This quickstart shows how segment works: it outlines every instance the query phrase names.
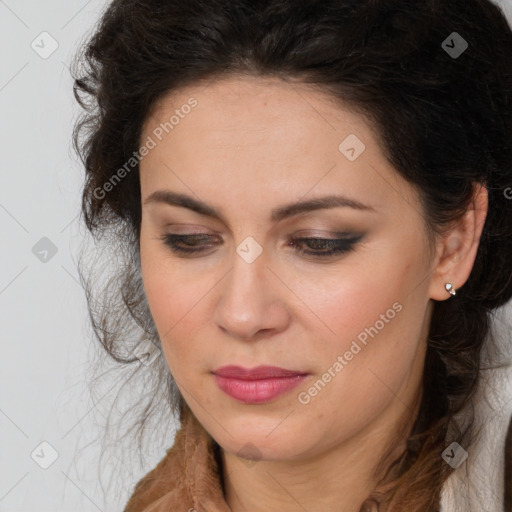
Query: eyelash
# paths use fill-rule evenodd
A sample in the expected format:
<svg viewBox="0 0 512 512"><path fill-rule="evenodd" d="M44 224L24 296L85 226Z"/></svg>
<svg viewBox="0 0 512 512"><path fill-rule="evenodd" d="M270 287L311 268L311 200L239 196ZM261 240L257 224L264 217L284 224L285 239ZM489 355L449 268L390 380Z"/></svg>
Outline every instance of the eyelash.
<svg viewBox="0 0 512 512"><path fill-rule="evenodd" d="M310 242L319 243L325 247L330 248L330 250L321 252L315 251L307 251L303 249L298 249L298 253L316 258L328 258L353 251L357 242L359 242L363 235L358 235L350 238L342 238L336 239L307 237L290 239L289 245L295 246L299 243ZM192 239L201 240L212 238L208 235L202 234L187 235L165 234L159 237L165 245L169 247L173 253L184 255L204 252L205 248L185 248L178 245L179 242L186 242Z"/></svg>

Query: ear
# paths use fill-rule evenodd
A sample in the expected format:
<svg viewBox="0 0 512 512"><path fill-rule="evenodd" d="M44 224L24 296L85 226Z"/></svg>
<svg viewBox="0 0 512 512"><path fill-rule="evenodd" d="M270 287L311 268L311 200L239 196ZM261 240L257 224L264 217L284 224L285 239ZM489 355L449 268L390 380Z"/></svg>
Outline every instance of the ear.
<svg viewBox="0 0 512 512"><path fill-rule="evenodd" d="M473 267L481 235L487 214L488 206L488 192L485 186L481 184L475 184L471 201L466 212L462 218L455 222L448 232L437 242L436 251L436 264L431 279L429 293L431 298L439 301L452 297L445 288L445 283L451 283L455 291L467 281Z"/></svg>

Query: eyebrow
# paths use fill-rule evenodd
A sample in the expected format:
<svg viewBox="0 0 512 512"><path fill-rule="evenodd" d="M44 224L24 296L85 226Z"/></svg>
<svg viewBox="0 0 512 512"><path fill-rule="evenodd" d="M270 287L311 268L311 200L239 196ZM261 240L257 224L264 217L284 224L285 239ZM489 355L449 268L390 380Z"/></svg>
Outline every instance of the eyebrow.
<svg viewBox="0 0 512 512"><path fill-rule="evenodd" d="M338 207L347 207L358 210L376 212L374 208L370 206L353 199L338 195L328 195L322 197L299 201L278 207L272 210L271 215L271 221L278 222L290 217L307 212ZM205 203L185 194L177 193L166 190L157 190L148 196L144 201L144 205L152 203L163 203L172 206L184 207L204 216L214 217L219 219L226 223L224 218L220 211L213 207Z"/></svg>

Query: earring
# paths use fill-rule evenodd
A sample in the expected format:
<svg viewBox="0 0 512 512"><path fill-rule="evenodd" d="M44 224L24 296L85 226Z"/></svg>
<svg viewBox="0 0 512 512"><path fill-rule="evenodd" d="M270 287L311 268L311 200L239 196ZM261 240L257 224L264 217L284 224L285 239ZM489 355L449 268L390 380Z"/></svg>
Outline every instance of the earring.
<svg viewBox="0 0 512 512"><path fill-rule="evenodd" d="M456 295L456 291L453 288L451 283L446 283L445 286L446 291L450 293L453 297L454 296Z"/></svg>

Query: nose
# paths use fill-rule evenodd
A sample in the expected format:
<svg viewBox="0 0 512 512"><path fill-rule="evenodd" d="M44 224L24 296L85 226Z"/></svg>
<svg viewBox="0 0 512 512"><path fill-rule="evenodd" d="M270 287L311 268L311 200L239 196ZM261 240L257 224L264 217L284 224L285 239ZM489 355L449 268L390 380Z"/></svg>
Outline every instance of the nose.
<svg viewBox="0 0 512 512"><path fill-rule="evenodd" d="M219 284L219 299L215 306L214 321L223 331L233 338L242 341L250 341L274 335L286 329L290 322L290 315L286 305L286 288L275 275L275 270L271 271L264 253L251 263L246 262L236 252L233 257L232 269Z"/></svg>

